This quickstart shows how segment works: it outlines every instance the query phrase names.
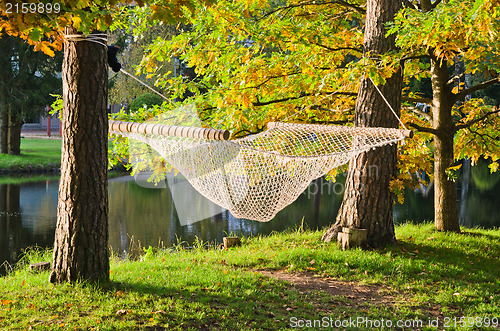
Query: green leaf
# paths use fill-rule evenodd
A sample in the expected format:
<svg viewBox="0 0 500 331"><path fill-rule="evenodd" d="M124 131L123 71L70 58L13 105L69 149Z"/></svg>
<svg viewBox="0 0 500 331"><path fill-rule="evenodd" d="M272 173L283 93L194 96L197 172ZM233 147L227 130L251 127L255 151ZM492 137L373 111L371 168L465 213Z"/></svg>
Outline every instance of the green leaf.
<svg viewBox="0 0 500 331"><path fill-rule="evenodd" d="M33 41L40 41L43 35L43 32L41 28L37 27L34 27L29 34L29 38Z"/></svg>

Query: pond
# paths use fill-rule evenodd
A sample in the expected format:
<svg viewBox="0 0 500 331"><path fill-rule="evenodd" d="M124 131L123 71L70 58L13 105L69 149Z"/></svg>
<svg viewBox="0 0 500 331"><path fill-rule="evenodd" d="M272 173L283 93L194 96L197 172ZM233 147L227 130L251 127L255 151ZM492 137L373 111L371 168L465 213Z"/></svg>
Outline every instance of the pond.
<svg viewBox="0 0 500 331"><path fill-rule="evenodd" d="M115 253L124 256L142 247L155 246L168 247L180 243L188 246L198 239L214 244L222 242L222 237L230 234L251 236L300 227L303 221L304 226L312 229L323 228L333 222L342 199L345 177L341 176L333 183L318 179L291 205L283 210L270 222L262 223L236 218L226 211L198 222L187 224L179 219L169 188L155 189L140 187L128 174L109 180L109 215L110 245ZM32 246L49 247L53 245L57 209L58 177L45 177L37 179L0 178L0 264L6 260L10 265L17 260L25 248ZM461 225L471 227L479 226L487 228L500 226L500 174L490 174L485 164L470 168L468 175L465 170L457 182L457 194L460 204ZM404 204L395 204L394 211L395 223L402 223L408 221L419 222L433 220L433 193L432 184L415 192L407 191ZM189 197L194 209L197 204L195 197Z"/></svg>

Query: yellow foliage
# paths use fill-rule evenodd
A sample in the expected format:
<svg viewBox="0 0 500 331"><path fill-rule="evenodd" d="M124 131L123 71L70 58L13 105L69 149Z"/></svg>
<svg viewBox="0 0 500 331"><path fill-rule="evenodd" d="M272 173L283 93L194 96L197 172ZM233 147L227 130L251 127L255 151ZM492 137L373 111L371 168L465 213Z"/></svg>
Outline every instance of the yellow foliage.
<svg viewBox="0 0 500 331"><path fill-rule="evenodd" d="M51 48L51 43L44 41L40 41L42 42L35 42L34 49L36 51L41 51L46 54L52 57L56 55L55 54L53 50Z"/></svg>

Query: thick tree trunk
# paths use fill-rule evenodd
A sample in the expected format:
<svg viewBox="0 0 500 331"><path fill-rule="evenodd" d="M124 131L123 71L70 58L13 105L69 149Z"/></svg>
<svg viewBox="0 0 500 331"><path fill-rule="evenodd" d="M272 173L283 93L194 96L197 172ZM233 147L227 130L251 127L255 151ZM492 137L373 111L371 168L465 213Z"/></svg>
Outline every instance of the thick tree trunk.
<svg viewBox="0 0 500 331"><path fill-rule="evenodd" d="M22 112L18 113L14 113L12 109L10 109L9 114L8 137L8 153L12 155L20 155L21 135L21 129L24 122L22 119Z"/></svg>
<svg viewBox="0 0 500 331"><path fill-rule="evenodd" d="M52 269L50 282L58 282L84 280L104 280L109 279L108 221L107 162L107 60L106 49L101 45L91 42L82 41L65 43L63 67L63 100L64 104L62 126L62 159L57 222ZM69 29L65 32L72 35L76 32Z"/></svg>
<svg viewBox="0 0 500 331"><path fill-rule="evenodd" d="M9 97L10 99L9 87L12 82L12 43L11 45L12 38L4 35L0 40L0 47L5 51L0 53L0 123L0 153L4 154L8 153L8 117L10 102Z"/></svg>
<svg viewBox="0 0 500 331"><path fill-rule="evenodd" d="M362 154L350 161L344 196L335 224L323 235L323 240L327 241L336 240L339 229L343 226L358 228L368 229L367 244L371 247L378 247L395 241L393 218L393 196L389 189L389 183L396 175L396 146L386 146ZM364 50L365 56L374 56L385 53L395 47L394 37L385 38L386 30L384 24L392 20L400 7L400 1L394 0L367 0ZM360 85L356 107L355 126L383 127L397 127L399 122L385 103L371 81L364 79ZM398 112L400 108L402 83L402 76L400 70L392 75L380 89L393 108Z"/></svg>
<svg viewBox="0 0 500 331"><path fill-rule="evenodd" d="M434 196L435 218L435 229L442 231L450 231L459 232L460 230L457 206L457 200L455 183L449 179L446 173L446 169L452 165L453 161L453 135L448 136L444 135L436 135L434 142Z"/></svg>
<svg viewBox="0 0 500 331"><path fill-rule="evenodd" d="M431 79L433 91L432 113L433 117L433 121L432 125L436 132L434 139L434 190L435 226L437 230L446 231L460 231L455 183L449 179L446 173L446 169L453 165L454 157L454 140L455 129L452 118L453 96L451 91L451 87L447 84L448 80L447 64L444 59L437 59L431 56Z"/></svg>
<svg viewBox="0 0 500 331"><path fill-rule="evenodd" d="M7 95L6 86L1 86L5 84L3 80L0 84L0 154L8 154L8 124L9 104L7 100L8 96Z"/></svg>

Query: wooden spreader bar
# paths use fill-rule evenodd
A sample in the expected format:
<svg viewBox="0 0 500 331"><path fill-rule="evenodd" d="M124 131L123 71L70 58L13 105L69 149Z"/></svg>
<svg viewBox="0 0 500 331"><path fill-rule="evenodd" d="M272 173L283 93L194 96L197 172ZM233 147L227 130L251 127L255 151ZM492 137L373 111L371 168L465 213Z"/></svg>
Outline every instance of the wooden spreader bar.
<svg viewBox="0 0 500 331"><path fill-rule="evenodd" d="M286 127L294 124L292 124L281 122L269 122L267 125L267 129L270 129L278 127ZM406 138L413 138L413 131L409 130L402 130L403 132L403 136Z"/></svg>
<svg viewBox="0 0 500 331"><path fill-rule="evenodd" d="M168 136L172 136L193 138L213 140L228 140L230 136L230 132L226 130L192 127L175 126L150 123L142 123L118 121L109 120L109 130L114 132L135 133Z"/></svg>

